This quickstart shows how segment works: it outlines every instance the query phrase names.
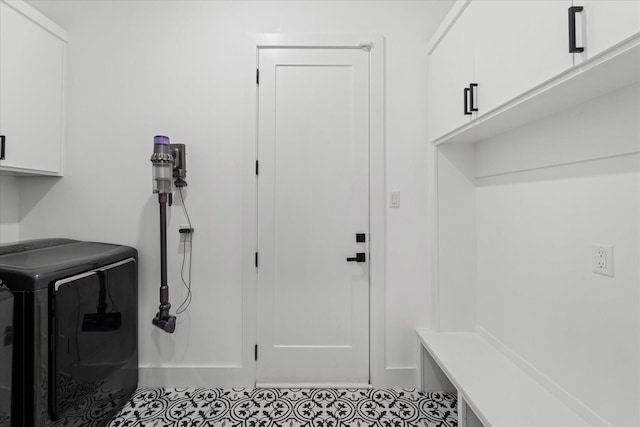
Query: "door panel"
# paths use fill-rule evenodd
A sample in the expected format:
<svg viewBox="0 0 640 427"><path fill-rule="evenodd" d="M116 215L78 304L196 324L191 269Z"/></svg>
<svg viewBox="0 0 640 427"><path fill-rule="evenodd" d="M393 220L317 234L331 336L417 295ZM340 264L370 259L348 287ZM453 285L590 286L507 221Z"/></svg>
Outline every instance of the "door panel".
<svg viewBox="0 0 640 427"><path fill-rule="evenodd" d="M355 233L368 233L369 199L369 122L368 52L357 49L260 49L259 117L258 240L259 263L258 272L258 382L368 382L369 263L346 262L358 252L366 252L366 244L356 243Z"/></svg>

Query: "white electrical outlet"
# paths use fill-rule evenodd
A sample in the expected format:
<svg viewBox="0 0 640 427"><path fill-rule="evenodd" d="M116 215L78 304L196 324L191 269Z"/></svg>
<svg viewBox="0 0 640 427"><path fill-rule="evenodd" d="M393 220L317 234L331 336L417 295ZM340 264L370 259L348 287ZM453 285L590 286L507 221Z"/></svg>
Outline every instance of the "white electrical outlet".
<svg viewBox="0 0 640 427"><path fill-rule="evenodd" d="M594 273L608 276L612 277L614 276L613 263L613 245L608 245L594 244L592 247L592 268Z"/></svg>

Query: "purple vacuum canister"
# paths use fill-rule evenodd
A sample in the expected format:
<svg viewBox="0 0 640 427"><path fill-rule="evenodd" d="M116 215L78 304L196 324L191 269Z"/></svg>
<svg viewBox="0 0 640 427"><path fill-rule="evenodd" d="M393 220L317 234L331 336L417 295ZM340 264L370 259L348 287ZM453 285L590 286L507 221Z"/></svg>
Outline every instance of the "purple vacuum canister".
<svg viewBox="0 0 640 427"><path fill-rule="evenodd" d="M169 137L160 135L154 137L154 150L150 160L152 163L153 193L162 193L166 194L172 192L172 180L173 164L174 160L170 148L170 142Z"/></svg>

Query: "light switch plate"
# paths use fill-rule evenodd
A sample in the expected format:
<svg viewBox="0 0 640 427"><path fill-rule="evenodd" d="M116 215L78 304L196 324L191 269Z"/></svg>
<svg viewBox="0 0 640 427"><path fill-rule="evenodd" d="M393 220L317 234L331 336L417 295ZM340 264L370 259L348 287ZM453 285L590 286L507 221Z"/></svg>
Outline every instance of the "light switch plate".
<svg viewBox="0 0 640 427"><path fill-rule="evenodd" d="M400 206L400 193L399 191L395 191L390 193L390 203L389 207L392 208L399 208Z"/></svg>

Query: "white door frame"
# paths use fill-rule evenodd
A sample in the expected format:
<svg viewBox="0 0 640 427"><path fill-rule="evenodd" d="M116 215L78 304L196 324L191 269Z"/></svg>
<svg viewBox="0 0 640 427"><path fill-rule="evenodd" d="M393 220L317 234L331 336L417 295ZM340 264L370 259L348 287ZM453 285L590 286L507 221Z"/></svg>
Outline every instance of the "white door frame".
<svg viewBox="0 0 640 427"><path fill-rule="evenodd" d="M256 73L259 48L351 48L358 47L370 50L370 239L369 247L370 261L370 383L376 387L387 386L385 371L385 270L386 260L385 193L386 189L385 166L384 75L384 36L363 34L349 35L273 34L252 34L247 50L251 54L247 59L247 83L245 96L247 108L246 134L243 156L243 200L242 273L243 314L242 339L242 385L251 387L255 385L256 369L254 350L257 339L257 271L255 265L255 253L257 249L257 179L255 173L257 154L258 88L256 84Z"/></svg>

